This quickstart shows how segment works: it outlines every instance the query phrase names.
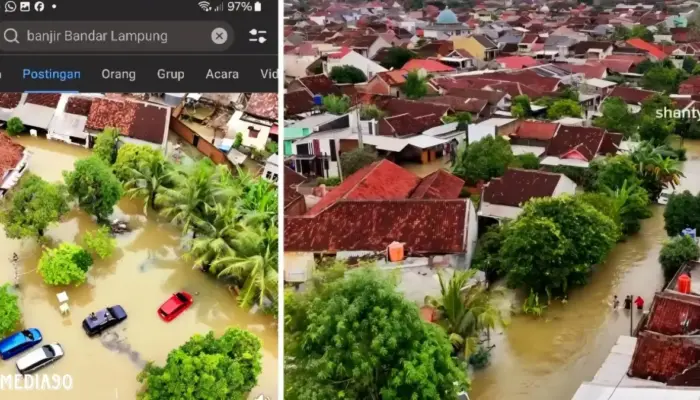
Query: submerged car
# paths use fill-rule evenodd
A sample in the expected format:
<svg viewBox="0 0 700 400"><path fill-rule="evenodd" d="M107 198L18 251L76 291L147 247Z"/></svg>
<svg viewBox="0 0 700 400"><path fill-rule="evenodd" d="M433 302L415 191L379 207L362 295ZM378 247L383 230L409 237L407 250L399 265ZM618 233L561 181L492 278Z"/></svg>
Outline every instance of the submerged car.
<svg viewBox="0 0 700 400"><path fill-rule="evenodd" d="M34 327L23 331L16 332L0 341L0 358L6 360L18 354L27 350L42 341L42 336L40 331Z"/></svg>
<svg viewBox="0 0 700 400"><path fill-rule="evenodd" d="M88 317L84 319L82 325L87 335L91 337L99 334L105 330L114 326L124 321L127 317L125 310L121 306L117 305L91 313Z"/></svg>
<svg viewBox="0 0 700 400"><path fill-rule="evenodd" d="M190 307L193 302L192 296L188 293L183 291L173 294L166 302L162 304L158 310L158 314L164 321L168 322L173 320L188 308Z"/></svg>
<svg viewBox="0 0 700 400"><path fill-rule="evenodd" d="M675 190L671 189L664 189L660 194L657 200L658 204L664 205L668 204L668 202L672 194L673 195Z"/></svg>
<svg viewBox="0 0 700 400"><path fill-rule="evenodd" d="M18 359L16 363L17 370L22 374L26 374L42 368L60 359L64 354L62 346L57 343L51 343L34 350Z"/></svg>

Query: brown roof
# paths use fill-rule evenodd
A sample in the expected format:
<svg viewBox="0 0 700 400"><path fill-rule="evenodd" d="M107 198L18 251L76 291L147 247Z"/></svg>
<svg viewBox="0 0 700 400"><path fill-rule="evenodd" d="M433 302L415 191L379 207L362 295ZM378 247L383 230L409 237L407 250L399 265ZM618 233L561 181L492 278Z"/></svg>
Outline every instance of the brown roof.
<svg viewBox="0 0 700 400"><path fill-rule="evenodd" d="M571 46L571 49L574 53L579 55L584 54L591 49L598 49L604 51L613 46L612 42L585 41L584 41L578 43Z"/></svg>
<svg viewBox="0 0 700 400"><path fill-rule="evenodd" d="M625 103L629 104L633 104L640 105L643 101L657 93L657 92L633 88L617 86L609 93L608 97L620 97Z"/></svg>
<svg viewBox="0 0 700 400"><path fill-rule="evenodd" d="M384 136L400 137L416 135L422 132L423 130L422 124L418 123L415 118L407 113L383 118L378 122L378 134Z"/></svg>
<svg viewBox="0 0 700 400"><path fill-rule="evenodd" d="M606 132L603 141L599 150L599 153L603 155L614 155L616 154L623 139L623 135L619 133Z"/></svg>
<svg viewBox="0 0 700 400"><path fill-rule="evenodd" d="M276 121L278 120L278 97L277 93L252 93L245 110L246 113L254 116Z"/></svg>
<svg viewBox="0 0 700 400"><path fill-rule="evenodd" d="M324 96L329 95L339 95L340 91L331 79L325 75L320 74L299 78L298 80L303 86L307 88L311 94Z"/></svg>
<svg viewBox="0 0 700 400"><path fill-rule="evenodd" d="M467 98L473 98L487 100L490 105L495 105L505 97L506 93L502 91L489 90L473 89L468 88L466 89L448 89L446 94L451 94Z"/></svg>
<svg viewBox="0 0 700 400"><path fill-rule="evenodd" d="M514 133L509 136L525 139L544 140L544 141L551 140L559 127L559 124L555 123L539 121L527 121L522 121Z"/></svg>
<svg viewBox="0 0 700 400"><path fill-rule="evenodd" d="M312 215L317 214L334 203L342 199L347 200L387 200L406 199L420 181L419 177L411 172L385 159L373 163L363 168L347 178L338 186L321 199L306 215Z"/></svg>
<svg viewBox="0 0 700 400"><path fill-rule="evenodd" d="M113 127L119 129L120 133L127 136L131 136L131 129L135 116L138 103L126 101L121 101L110 99L94 99L88 117L86 125L87 129L102 130L106 127Z"/></svg>
<svg viewBox="0 0 700 400"><path fill-rule="evenodd" d="M407 113L415 117L432 114L442 117L444 115L450 110L450 107L445 105L429 103L428 102L399 99L392 97L384 97L376 101L376 106L385 111L391 115L398 115Z"/></svg>
<svg viewBox="0 0 700 400"><path fill-rule="evenodd" d="M52 108L56 108L57 105L61 98L61 94L57 93L31 93L27 95L26 103L28 103L40 105Z"/></svg>
<svg viewBox="0 0 700 400"><path fill-rule="evenodd" d="M483 201L494 204L516 207L520 207L529 200L533 198L544 197L550 197L553 195L557 185L562 176L561 174L532 170L528 170L509 168L502 177L493 179L484 187L483 194Z"/></svg>
<svg viewBox="0 0 700 400"><path fill-rule="evenodd" d="M700 347L687 337L673 337L649 331L638 333L636 346L628 372L630 376L643 379L649 379L660 382L665 382L675 376L681 374L687 369L700 361Z"/></svg>
<svg viewBox="0 0 700 400"><path fill-rule="evenodd" d="M305 177L285 165L284 170L284 202L285 206L289 204L300 196L303 197L296 189L298 185L306 181Z"/></svg>
<svg viewBox="0 0 700 400"><path fill-rule="evenodd" d="M21 100L22 93L12 93L2 92L0 95L0 107L3 108L12 109L16 107Z"/></svg>
<svg viewBox="0 0 700 400"><path fill-rule="evenodd" d="M562 125L547 147L546 154L551 156L560 157L573 150L576 150L589 161L595 157L601 146L605 132L602 128L586 127L564 126Z"/></svg>
<svg viewBox="0 0 700 400"><path fill-rule="evenodd" d="M162 144L166 134L166 127L169 125L167 109L153 105L140 105L137 109L130 130L130 136L134 138L156 144Z"/></svg>
<svg viewBox="0 0 700 400"><path fill-rule="evenodd" d="M413 199L457 199L459 196L464 185L464 181L456 176L442 169L440 169L423 178L421 182L412 193L410 197Z"/></svg>
<svg viewBox="0 0 700 400"><path fill-rule="evenodd" d="M92 105L93 99L89 98L75 96L71 96L66 103L64 112L84 116L88 116Z"/></svg>
<svg viewBox="0 0 700 400"><path fill-rule="evenodd" d="M453 110L458 112L463 111L478 114L482 112L484 108L488 105L488 101L483 99L470 98L466 98L458 96L442 95L443 96L427 97L420 100L422 101L450 106Z"/></svg>
<svg viewBox="0 0 700 400"><path fill-rule="evenodd" d="M296 90L296 91L285 93L284 98L285 115L292 116L312 111L314 107L313 97L305 90Z"/></svg>
<svg viewBox="0 0 700 400"><path fill-rule="evenodd" d="M649 317L645 325L644 329L667 335L680 335L700 329L700 297L693 295L687 295L679 293L667 292L656 293L650 309ZM683 321L687 321L687 330L682 325Z"/></svg>
<svg viewBox="0 0 700 400"><path fill-rule="evenodd" d="M3 133L0 133L0 182L4 178L5 174L16 167L23 157L24 150L23 146L14 142L10 137Z"/></svg>
<svg viewBox="0 0 700 400"><path fill-rule="evenodd" d="M378 39L378 35L367 35L363 36L352 37L342 42L343 45L353 48L368 48Z"/></svg>
<svg viewBox="0 0 700 400"><path fill-rule="evenodd" d="M362 251L383 251L394 241L405 243L405 254L430 254L463 253L466 247L467 237L467 212L470 203L466 199L446 200L383 200L379 201L367 200L354 201L344 200L337 202L316 216L285 217L285 230L284 245L286 251L317 252Z"/></svg>

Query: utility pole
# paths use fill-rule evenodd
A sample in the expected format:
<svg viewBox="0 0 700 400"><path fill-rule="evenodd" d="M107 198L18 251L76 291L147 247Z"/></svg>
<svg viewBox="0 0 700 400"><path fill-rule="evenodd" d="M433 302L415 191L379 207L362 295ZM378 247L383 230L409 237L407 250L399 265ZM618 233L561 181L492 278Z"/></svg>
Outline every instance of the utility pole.
<svg viewBox="0 0 700 400"><path fill-rule="evenodd" d="M630 308L630 336L633 336L633 330L634 332L633 325L633 320L634 308L634 304L632 301ZM630 297L633 301L634 297L635 296L631 295Z"/></svg>

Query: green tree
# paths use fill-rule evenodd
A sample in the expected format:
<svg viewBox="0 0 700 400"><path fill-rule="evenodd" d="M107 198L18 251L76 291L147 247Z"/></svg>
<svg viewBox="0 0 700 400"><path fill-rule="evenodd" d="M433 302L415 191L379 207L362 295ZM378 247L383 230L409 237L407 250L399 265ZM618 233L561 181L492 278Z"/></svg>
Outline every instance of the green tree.
<svg viewBox="0 0 700 400"><path fill-rule="evenodd" d="M631 35L630 29L622 25L618 25L614 27L614 31L612 35L612 39L616 41L624 41L630 38L630 33Z"/></svg>
<svg viewBox="0 0 700 400"><path fill-rule="evenodd" d="M407 98L412 99L419 99L427 95L428 92L427 77L422 74L417 70L412 71L408 72L405 83L403 84L402 89Z"/></svg>
<svg viewBox="0 0 700 400"><path fill-rule="evenodd" d="M601 163L596 176L597 178L594 187L600 190L605 187L616 190L622 187L626 182L631 185L637 185L641 182L637 176L637 170L635 165L629 156L625 155L607 156Z"/></svg>
<svg viewBox="0 0 700 400"><path fill-rule="evenodd" d="M529 97L526 95L520 95L513 98L512 102L511 111L512 115L517 118L526 118L532 115L532 111Z"/></svg>
<svg viewBox="0 0 700 400"><path fill-rule="evenodd" d="M685 57L683 60L683 70L688 73L691 74L695 71L695 67L699 64L698 63L693 57Z"/></svg>
<svg viewBox="0 0 700 400"><path fill-rule="evenodd" d="M224 256L213 262L211 271L221 277L233 278L241 288L240 292L239 303L243 308L248 308L256 304L262 308L266 300L276 304L278 296L278 233L276 225L265 229L261 227L255 228L246 227L237 233L234 243L234 255Z"/></svg>
<svg viewBox="0 0 700 400"><path fill-rule="evenodd" d="M130 171L131 178L126 181L124 185L127 194L131 198L139 198L144 200L144 214L146 214L149 207L155 210L156 204L156 198L164 187L170 187L172 183L173 166L164 157L161 153L157 154L138 163L136 168L131 168Z"/></svg>
<svg viewBox="0 0 700 400"><path fill-rule="evenodd" d="M118 149L117 148L120 135L119 130L115 128L107 127L97 136L93 150L93 154L108 165L113 165L116 161Z"/></svg>
<svg viewBox="0 0 700 400"><path fill-rule="evenodd" d="M9 284L0 285L0 337L3 337L14 331L21 319L21 312L19 307L18 296L17 296L11 292L11 288Z"/></svg>
<svg viewBox="0 0 700 400"><path fill-rule="evenodd" d="M137 380L144 385L137 395L138 400L158 400L165 399L198 400L224 399L229 400L245 400L249 392L256 386L258 377L262 369L261 341L253 334L239 328L230 328L217 339L211 331L205 336L197 334L186 343L169 353L164 367L157 366L152 363L147 364L143 371L138 375Z"/></svg>
<svg viewBox="0 0 700 400"><path fill-rule="evenodd" d="M526 153L515 156L514 163L510 166L517 168L532 170L538 170L540 167L540 161L538 157L532 153Z"/></svg>
<svg viewBox="0 0 700 400"><path fill-rule="evenodd" d="M13 239L20 239L30 237L41 238L49 226L59 221L62 216L69 211L66 188L62 185L49 183L34 175L28 173L20 182L12 193L5 206L0 212L0 222L4 225L6 237Z"/></svg>
<svg viewBox="0 0 700 400"><path fill-rule="evenodd" d="M649 194L651 200L655 202L661 191L668 186L674 187L679 184L680 178L684 176L678 166L678 162L667 155L669 150L664 146L655 146L648 142L642 142L629 154L637 168L638 176L641 180L641 185Z"/></svg>
<svg viewBox="0 0 700 400"><path fill-rule="evenodd" d="M657 64L645 72L641 82L642 87L649 90L660 91L670 93L676 93L680 84L688 75L681 69L677 69L671 65L670 67Z"/></svg>
<svg viewBox="0 0 700 400"><path fill-rule="evenodd" d="M233 147L237 149L241 147L243 140L243 135L241 132L237 132L234 140Z"/></svg>
<svg viewBox="0 0 700 400"><path fill-rule="evenodd" d="M440 328L421 319L417 307L397 291L395 282L376 270L364 267L347 273L345 278L340 277L312 287L304 292L285 296L285 357L289 360L285 364L285 397L292 400L305 399L380 399L387 400L410 399L452 399L468 383L464 373L451 357L452 347L446 335Z"/></svg>
<svg viewBox="0 0 700 400"><path fill-rule="evenodd" d="M621 225L621 232L625 235L637 233L641 228L640 220L648 218L652 215L649 209L649 197L647 192L636 183L629 184L626 180L621 187L614 189L605 187L604 192L613 200L613 204L617 215L619 215L619 221Z"/></svg>
<svg viewBox="0 0 700 400"><path fill-rule="evenodd" d="M650 96L642 102L641 109L641 114L644 116L648 116L656 118L658 110L671 109L675 109L672 99L668 96L664 94L657 93Z"/></svg>
<svg viewBox="0 0 700 400"><path fill-rule="evenodd" d="M487 181L492 178L502 176L505 172L509 165L513 164L514 158L509 142L499 136L496 137L486 137L477 142L470 144L468 147L463 145L459 148L456 161L453 167L453 173L470 183L474 184L480 181Z"/></svg>
<svg viewBox="0 0 700 400"><path fill-rule="evenodd" d="M344 84L355 84L367 81L367 77L363 71L356 67L349 65L344 65L342 66L336 66L332 68L329 74L330 78L337 83Z"/></svg>
<svg viewBox="0 0 700 400"><path fill-rule="evenodd" d="M644 74L652 68L657 64L653 61L648 59L645 59L639 63L635 68L635 73L642 74Z"/></svg>
<svg viewBox="0 0 700 400"><path fill-rule="evenodd" d="M669 121L651 116L643 116L639 128L639 137L643 140L647 141L654 145L658 146L667 143L668 139L674 132L673 121Z"/></svg>
<svg viewBox="0 0 700 400"><path fill-rule="evenodd" d="M575 195L579 200L590 205L614 222L621 230L622 228L618 205L615 199L605 193L597 192L586 192Z"/></svg>
<svg viewBox="0 0 700 400"><path fill-rule="evenodd" d="M132 178L131 171L138 168L139 163L147 162L152 158L156 158L160 155L163 155L161 151L152 147L145 145L125 144L119 148L117 155L116 161L113 166L114 173L121 182L125 182Z"/></svg>
<svg viewBox="0 0 700 400"><path fill-rule="evenodd" d="M692 75L700 75L700 65L696 65L693 69L692 71Z"/></svg>
<svg viewBox="0 0 700 400"><path fill-rule="evenodd" d="M694 261L700 259L700 249L695 241L690 236L676 236L665 242L662 248L658 259L663 269L666 279L670 280L684 264L690 261Z"/></svg>
<svg viewBox="0 0 700 400"><path fill-rule="evenodd" d="M386 58L385 56L384 61L379 63L385 68L390 69L400 69L410 60L418 57L417 54L408 49L401 47L392 47L387 50Z"/></svg>
<svg viewBox="0 0 700 400"><path fill-rule="evenodd" d="M341 96L329 95L323 97L322 101L326 111L332 114L338 115L342 115L347 113L350 107L350 98L346 96Z"/></svg>
<svg viewBox="0 0 700 400"><path fill-rule="evenodd" d="M16 135L25 131L25 127L21 119L17 117L11 117L7 122L6 132L11 135Z"/></svg>
<svg viewBox="0 0 700 400"><path fill-rule="evenodd" d="M487 231L478 239L477 246L472 262L473 267L484 272L488 281L493 282L500 277L500 273L504 268L501 263L500 252L502 246L505 239L505 234L508 222L490 226Z"/></svg>
<svg viewBox="0 0 700 400"><path fill-rule="evenodd" d="M364 105L360 108L360 115L362 120L371 120L373 119L378 120L384 117L385 113L374 104Z"/></svg>
<svg viewBox="0 0 700 400"><path fill-rule="evenodd" d="M120 182L105 163L96 157L91 157L86 159L76 161L74 165L75 169L71 172L64 172L64 178L69 194L77 200L79 207L88 213L97 217L98 221L106 221L112 213L114 205L119 201L123 193L122 187Z"/></svg>
<svg viewBox="0 0 700 400"><path fill-rule="evenodd" d="M466 360L477 351L483 333L487 330L506 326L500 310L492 300L503 293L497 289L489 291L485 284L469 282L476 275L476 270L469 270L465 271L456 271L447 283L441 274L438 274L441 290L440 297L436 298L429 296L425 299L425 303L431 306L437 311L436 322L444 329L451 341L456 352Z"/></svg>
<svg viewBox="0 0 700 400"><path fill-rule="evenodd" d="M467 112L458 112L452 115L444 116L442 120L446 124L456 122L458 123L458 129L465 129L466 126L472 122L472 117L471 113Z"/></svg>
<svg viewBox="0 0 700 400"><path fill-rule="evenodd" d="M639 38L649 43L653 43L654 41L653 33L646 28L646 26L638 24L632 27L629 33L629 38Z"/></svg>
<svg viewBox="0 0 700 400"><path fill-rule="evenodd" d="M579 91L574 87L570 86L566 86L560 93L559 98L562 99L566 99L574 101L578 103L579 97Z"/></svg>
<svg viewBox="0 0 700 400"><path fill-rule="evenodd" d="M199 267L206 271L210 269L212 263L224 257L231 257L235 255L234 246L234 241L241 228L237 225L240 214L238 208L228 207L219 203L209 210L209 215L202 219L198 228L203 233L194 239L190 248L185 257L189 260L194 260L195 267Z"/></svg>
<svg viewBox="0 0 700 400"><path fill-rule="evenodd" d="M616 223L588 204L575 197L566 195L553 198L530 199L519 217L509 225L500 253L501 263L505 270L509 286L531 288L537 293L552 292L566 293L571 285L580 285L585 283L593 265L601 263L621 234Z"/></svg>
<svg viewBox="0 0 700 400"><path fill-rule="evenodd" d="M85 282L87 278L86 274L93 261L88 252L79 246L71 243L62 243L55 249L48 249L44 251L39 262L38 270L46 284L59 286L73 284L79 285Z"/></svg>
<svg viewBox="0 0 700 400"><path fill-rule="evenodd" d="M346 178L368 165L378 160L379 159L377 154L372 147L366 146L362 148L357 148L347 152L342 153L340 159L342 174Z"/></svg>
<svg viewBox="0 0 700 400"><path fill-rule="evenodd" d="M693 118L684 118L675 120L674 129L674 134L680 137L680 148L683 148L685 139L700 139L700 122Z"/></svg>
<svg viewBox="0 0 700 400"><path fill-rule="evenodd" d="M675 194L671 196L664 211L665 229L669 236L679 235L683 229L689 228L693 228L700 231L700 194L694 196L690 191L685 191L679 194Z"/></svg>
<svg viewBox="0 0 700 400"><path fill-rule="evenodd" d="M637 124L636 117L630 112L626 103L620 97L609 97L602 103L602 116L594 120L593 122L595 126L600 127L612 132L620 132L628 139L636 130Z"/></svg>
<svg viewBox="0 0 700 400"><path fill-rule="evenodd" d="M102 259L109 258L113 253L116 246L116 240L111 235L111 230L107 227L100 227L99 229L86 233L84 239L84 245L87 250L92 252Z"/></svg>
<svg viewBox="0 0 700 400"><path fill-rule="evenodd" d="M557 120L567 116L570 117L580 118L582 114L582 110L580 106L577 101L567 99L555 101L547 110L547 118L551 120Z"/></svg>

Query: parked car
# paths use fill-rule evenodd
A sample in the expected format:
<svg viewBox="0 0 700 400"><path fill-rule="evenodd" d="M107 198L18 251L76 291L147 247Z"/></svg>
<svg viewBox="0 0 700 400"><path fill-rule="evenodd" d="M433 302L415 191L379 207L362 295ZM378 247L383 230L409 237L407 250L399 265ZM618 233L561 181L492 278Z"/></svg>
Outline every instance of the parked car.
<svg viewBox="0 0 700 400"><path fill-rule="evenodd" d="M664 189L660 194L657 200L658 204L664 205L668 204L668 202L670 198L670 196L674 194L674 190L672 189Z"/></svg>
<svg viewBox="0 0 700 400"><path fill-rule="evenodd" d="M57 343L53 343L42 346L39 348L34 350L18 359L16 363L17 370L22 374L26 374L42 368L60 359L64 354L62 346Z"/></svg>
<svg viewBox="0 0 700 400"><path fill-rule="evenodd" d="M34 327L23 331L16 332L0 341L0 358L6 360L18 354L27 350L42 341L42 336L40 331Z"/></svg>
<svg viewBox="0 0 700 400"><path fill-rule="evenodd" d="M158 314L164 321L168 322L173 320L192 305L193 301L192 297L189 293L182 291L184 292L178 292L172 295L166 302L162 304L158 310Z"/></svg>
<svg viewBox="0 0 700 400"><path fill-rule="evenodd" d="M82 325L87 335L91 337L101 333L103 331L120 323L126 319L127 315L124 309L121 306L117 305L91 313L88 317L84 319Z"/></svg>

